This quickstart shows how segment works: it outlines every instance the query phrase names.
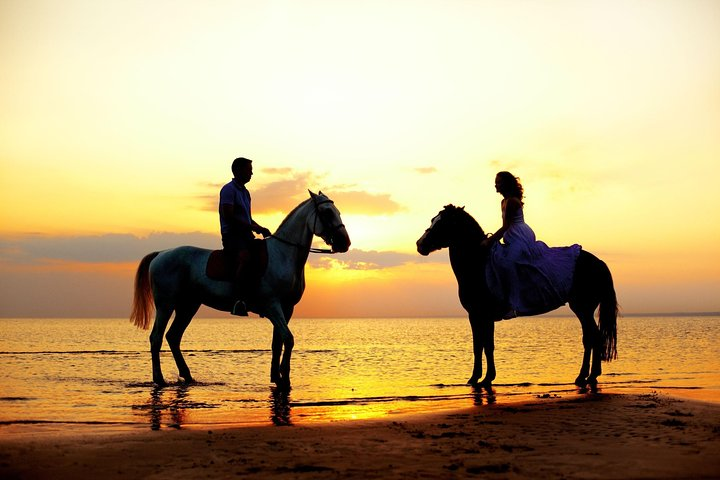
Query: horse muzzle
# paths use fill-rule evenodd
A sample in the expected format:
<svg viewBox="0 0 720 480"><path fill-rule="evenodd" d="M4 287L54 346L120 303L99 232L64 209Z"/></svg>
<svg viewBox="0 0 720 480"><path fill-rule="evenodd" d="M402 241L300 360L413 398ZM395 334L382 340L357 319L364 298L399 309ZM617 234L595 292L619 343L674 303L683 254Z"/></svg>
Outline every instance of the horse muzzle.
<svg viewBox="0 0 720 480"><path fill-rule="evenodd" d="M417 240L416 244L417 250L419 254L425 256L429 255L433 251L437 249L432 247L431 247L427 238L428 236L427 232Z"/></svg>
<svg viewBox="0 0 720 480"><path fill-rule="evenodd" d="M417 250L420 255L425 256L426 256L430 254L432 250L424 245L422 244L418 241L417 246Z"/></svg>
<svg viewBox="0 0 720 480"><path fill-rule="evenodd" d="M346 253L349 249L351 242L348 234L345 228L343 227L336 231L332 238L331 247L332 252L337 253Z"/></svg>

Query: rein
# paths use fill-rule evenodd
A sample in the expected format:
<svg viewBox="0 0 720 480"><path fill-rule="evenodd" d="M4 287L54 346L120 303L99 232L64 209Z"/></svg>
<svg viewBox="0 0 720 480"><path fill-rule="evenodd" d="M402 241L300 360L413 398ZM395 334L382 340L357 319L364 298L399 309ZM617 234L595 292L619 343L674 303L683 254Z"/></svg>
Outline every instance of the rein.
<svg viewBox="0 0 720 480"><path fill-rule="evenodd" d="M304 246L298 243L292 242L273 234L269 238L274 238L285 244L292 246L296 248L304 248ZM321 249L312 247L309 249L310 253L334 254L339 253L333 251L330 249Z"/></svg>

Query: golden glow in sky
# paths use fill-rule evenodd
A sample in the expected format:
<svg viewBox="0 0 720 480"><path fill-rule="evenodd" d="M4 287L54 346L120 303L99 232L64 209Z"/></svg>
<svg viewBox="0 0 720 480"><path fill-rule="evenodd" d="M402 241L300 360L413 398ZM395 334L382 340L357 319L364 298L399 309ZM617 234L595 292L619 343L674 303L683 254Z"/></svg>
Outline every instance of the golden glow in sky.
<svg viewBox="0 0 720 480"><path fill-rule="evenodd" d="M522 179L526 193L526 220L549 245L581 244L610 264L624 311L720 310L720 223L715 218L720 199L720 6L715 1L565 2L334 2L328 1L226 2L4 1L0 6L0 245L0 315L75 315L82 288L104 289L108 315L126 315L133 265L147 251L194 241L218 249L217 192L230 177L230 162L238 155L254 159L255 175L250 185L255 219L272 229L310 190L322 190L336 201L354 243L346 257L314 259L308 271L308 291L297 313L312 316L461 314L446 255L419 262L414 242L445 203L463 204L488 232L500 227L499 197L493 187L495 171L510 170ZM57 311L28 310L39 288L49 288L72 277L74 284L55 297Z"/></svg>

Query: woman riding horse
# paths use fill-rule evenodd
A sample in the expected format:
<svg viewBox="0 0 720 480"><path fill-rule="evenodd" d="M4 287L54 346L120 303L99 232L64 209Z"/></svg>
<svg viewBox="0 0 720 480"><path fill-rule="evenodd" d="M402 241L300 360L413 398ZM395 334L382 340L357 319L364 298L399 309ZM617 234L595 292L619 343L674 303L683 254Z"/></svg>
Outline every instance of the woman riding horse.
<svg viewBox="0 0 720 480"><path fill-rule="evenodd" d="M496 376L494 357L494 323L502 318L507 306L490 288L488 278L492 277L492 254L482 244L486 236L479 224L462 208L448 205L431 221L431 225L416 243L418 251L422 256L443 248L449 248L451 266L458 282L458 292L461 304L468 313L473 335L474 367L468 384L490 387ZM561 300L569 303L570 308L578 317L582 325L584 353L581 368L575 382L579 387L595 386L602 371L600 362L617 358L617 301L611 274L605 263L587 251L581 250L577 256L569 290ZM485 377L481 380L483 373L483 353L487 361ZM597 324L594 315L595 309L599 309Z"/></svg>
<svg viewBox="0 0 720 480"><path fill-rule="evenodd" d="M508 318L546 313L563 305L570 290L576 261L582 247L576 244L568 247L549 248L545 243L536 240L535 233L524 220L523 207L523 188L518 178L508 172L504 171L498 173L495 180L495 190L503 196L501 206L503 225L499 230L482 242L482 246L491 248L488 267L488 284L490 289L506 303L503 318Z"/></svg>

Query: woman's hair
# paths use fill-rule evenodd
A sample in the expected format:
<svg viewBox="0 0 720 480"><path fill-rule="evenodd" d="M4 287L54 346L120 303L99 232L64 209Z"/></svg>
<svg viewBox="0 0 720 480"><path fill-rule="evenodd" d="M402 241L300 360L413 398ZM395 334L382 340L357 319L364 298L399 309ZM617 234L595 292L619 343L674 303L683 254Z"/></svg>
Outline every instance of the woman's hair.
<svg viewBox="0 0 720 480"><path fill-rule="evenodd" d="M506 171L502 171L497 174L497 176L500 180L500 193L506 196L516 197L522 201L524 193L524 190L518 177L516 177L511 173Z"/></svg>

